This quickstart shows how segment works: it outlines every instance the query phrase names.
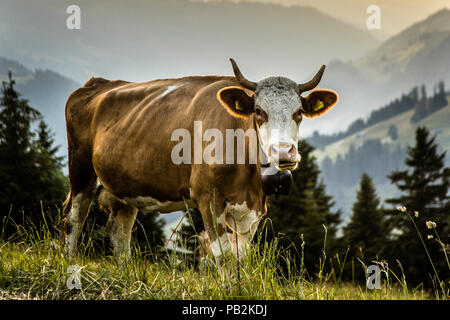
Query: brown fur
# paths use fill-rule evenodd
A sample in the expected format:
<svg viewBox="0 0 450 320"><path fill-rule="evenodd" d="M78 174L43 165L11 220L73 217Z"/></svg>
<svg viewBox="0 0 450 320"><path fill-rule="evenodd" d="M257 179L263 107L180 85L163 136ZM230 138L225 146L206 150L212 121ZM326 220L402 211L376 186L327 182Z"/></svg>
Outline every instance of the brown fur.
<svg viewBox="0 0 450 320"><path fill-rule="evenodd" d="M117 80L112 81L101 78L92 78L86 82L84 86L71 94L66 105L66 116L69 147L69 176L72 189L65 204L70 205L70 198L81 192L93 198L97 178L101 181L102 187L115 197L121 199L125 197L134 198L139 196L156 198L160 201L182 201L190 198L200 210L209 239L214 241L216 237L209 206L213 206L217 216L221 215L227 201L242 204L245 200L249 208L266 214L266 199L262 190L259 165L221 165L189 164L175 165L171 160L171 150L179 142L170 140L171 134L176 128L184 128L190 131L193 138L193 124L195 120L203 120L203 132L209 128L216 128L222 131L224 138L226 129L247 129L253 127L253 116L246 119L233 117L217 100L217 92L228 86L239 86L234 77L206 76L156 80L143 83L135 83ZM184 85L162 97L167 86ZM219 227L219 236L226 232L225 228ZM192 162L194 158L192 146ZM203 148L209 143L204 142Z"/></svg>

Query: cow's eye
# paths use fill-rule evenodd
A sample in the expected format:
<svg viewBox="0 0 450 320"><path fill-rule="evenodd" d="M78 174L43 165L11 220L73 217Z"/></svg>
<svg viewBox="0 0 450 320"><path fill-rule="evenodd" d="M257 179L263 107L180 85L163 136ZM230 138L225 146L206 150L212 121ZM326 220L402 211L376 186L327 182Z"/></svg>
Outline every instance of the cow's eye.
<svg viewBox="0 0 450 320"><path fill-rule="evenodd" d="M302 118L303 109L302 108L298 109L294 114L293 117L295 121L299 122L303 119Z"/></svg>
<svg viewBox="0 0 450 320"><path fill-rule="evenodd" d="M266 113L265 113L263 109L258 106L255 106L255 119L261 124L267 121L268 121L268 117Z"/></svg>

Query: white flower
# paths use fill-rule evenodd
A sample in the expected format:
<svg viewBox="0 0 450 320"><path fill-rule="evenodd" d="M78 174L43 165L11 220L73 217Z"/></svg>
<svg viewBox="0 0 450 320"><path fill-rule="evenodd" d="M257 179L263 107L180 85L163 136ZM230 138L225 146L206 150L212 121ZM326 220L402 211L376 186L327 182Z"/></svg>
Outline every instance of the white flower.
<svg viewBox="0 0 450 320"><path fill-rule="evenodd" d="M419 212L418 211L414 211L414 215L417 219L419 216Z"/></svg>
<svg viewBox="0 0 450 320"><path fill-rule="evenodd" d="M435 222L431 221L427 221L426 224L426 225L428 229L433 229L437 227L435 226L437 226Z"/></svg>
<svg viewBox="0 0 450 320"><path fill-rule="evenodd" d="M433 235L429 235L428 234L427 239L433 239Z"/></svg>
<svg viewBox="0 0 450 320"><path fill-rule="evenodd" d="M397 207L397 210L402 212L406 212L406 210L407 210L405 206L401 206Z"/></svg>

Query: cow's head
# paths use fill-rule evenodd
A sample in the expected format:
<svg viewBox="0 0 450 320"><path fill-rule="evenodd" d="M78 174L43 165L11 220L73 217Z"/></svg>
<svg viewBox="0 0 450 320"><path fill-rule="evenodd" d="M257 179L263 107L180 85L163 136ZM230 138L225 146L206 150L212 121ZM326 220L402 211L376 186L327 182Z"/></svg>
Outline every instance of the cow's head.
<svg viewBox="0 0 450 320"><path fill-rule="evenodd" d="M300 94L315 88L321 80L325 68L324 64L311 81L299 84L287 78L281 77L270 77L256 83L248 80L243 76L234 60L230 58L235 76L240 85L222 88L217 95L220 102L234 116L246 118L253 116L255 120L259 138L262 149L268 158L269 164L275 164L279 170L292 170L296 168L301 158L297 150L299 135L299 126L302 120L303 116L311 118L321 115L330 109L338 101L338 96L334 91L321 89L313 91L304 97Z"/></svg>

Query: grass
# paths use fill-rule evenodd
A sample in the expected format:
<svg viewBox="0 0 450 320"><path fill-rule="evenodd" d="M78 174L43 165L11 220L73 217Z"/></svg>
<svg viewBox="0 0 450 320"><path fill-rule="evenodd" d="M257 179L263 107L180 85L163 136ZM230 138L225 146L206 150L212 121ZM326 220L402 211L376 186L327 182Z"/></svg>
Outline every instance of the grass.
<svg viewBox="0 0 450 320"><path fill-rule="evenodd" d="M364 299L427 299L442 298L438 291L437 296L420 288L408 288L404 277L395 275L387 266L379 263L385 276L380 290L369 290L365 287L349 282L341 282L341 274L347 258L337 256L338 266L336 270L331 267L329 272L326 271L327 258L325 248L318 260L319 270L314 271L315 276L309 278L302 265L300 269L293 265L288 252L280 250L277 239L271 242L264 242L264 232L258 232L257 241L261 246L253 246L240 262L231 256L224 260L223 267L219 270L211 260L207 260L198 268L192 267L186 254L178 254L174 252L164 252L159 259L148 259L149 253L144 251L134 241L132 258L128 260L102 254L94 254L94 242L90 239L94 230L88 230L84 241L79 245L78 254L71 262L63 254L63 236L61 231L57 230L52 235L45 220L40 228L17 226L17 236L15 241L0 241L0 299L247 299L294 300L315 299L321 300ZM67 273L73 265L78 266L81 283L81 289L71 289L76 273ZM284 272L280 272L280 260L285 262ZM326 227L325 230L324 249L326 240Z"/></svg>

